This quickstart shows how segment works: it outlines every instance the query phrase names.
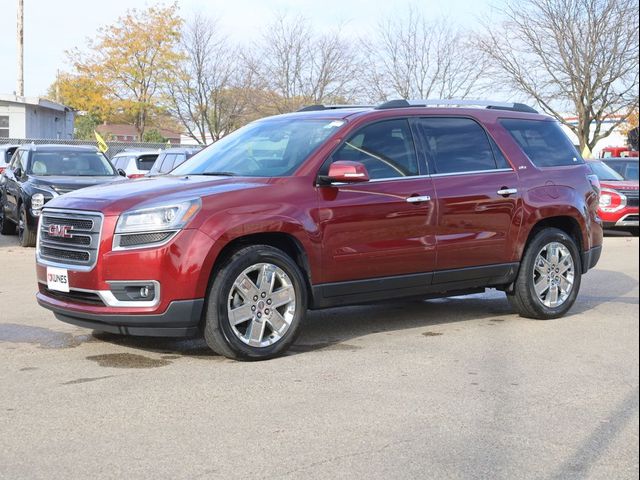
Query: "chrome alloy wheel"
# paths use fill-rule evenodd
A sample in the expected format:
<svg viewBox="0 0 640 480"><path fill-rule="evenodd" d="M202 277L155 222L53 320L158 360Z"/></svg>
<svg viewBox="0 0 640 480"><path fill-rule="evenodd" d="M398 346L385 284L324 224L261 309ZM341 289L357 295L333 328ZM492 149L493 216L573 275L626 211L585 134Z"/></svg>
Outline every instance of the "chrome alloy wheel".
<svg viewBox="0 0 640 480"><path fill-rule="evenodd" d="M550 308L555 308L563 304L571 294L573 288L575 273L575 268L573 259L569 250L566 246L558 242L553 242L544 246L537 255L535 262L533 274L534 287L537 297L542 304Z"/></svg>
<svg viewBox="0 0 640 480"><path fill-rule="evenodd" d="M296 293L290 278L281 268L269 263L257 263L244 270L235 280L228 296L227 311L230 325L234 334L244 343L253 347L266 347L275 343L286 334L294 317L296 309Z"/></svg>

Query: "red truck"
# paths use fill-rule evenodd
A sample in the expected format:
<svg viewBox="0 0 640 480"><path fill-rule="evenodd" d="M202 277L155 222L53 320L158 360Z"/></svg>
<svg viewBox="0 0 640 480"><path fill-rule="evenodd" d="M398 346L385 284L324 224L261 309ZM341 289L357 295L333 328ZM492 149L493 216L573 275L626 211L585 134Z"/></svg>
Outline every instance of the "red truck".
<svg viewBox="0 0 640 480"><path fill-rule="evenodd" d="M214 352L236 359L266 359L283 353L294 341L307 310L404 298L421 298L477 293L491 287L503 290L521 316L546 320L564 315L576 301L582 277L600 258L603 227L598 215L599 183L555 121L524 105L484 102L424 101L397 100L374 107L312 106L298 112L259 120L240 129L202 151L168 175L86 189L51 200L42 211L37 248L38 302L62 321L103 331L134 335L188 336L202 334Z"/></svg>
<svg viewBox="0 0 640 480"><path fill-rule="evenodd" d="M597 161L587 161L590 168L598 177L601 184L601 191L599 207L599 213L605 228L626 230L638 236L639 220L639 182L635 180L626 180L618 173L603 162Z"/></svg>

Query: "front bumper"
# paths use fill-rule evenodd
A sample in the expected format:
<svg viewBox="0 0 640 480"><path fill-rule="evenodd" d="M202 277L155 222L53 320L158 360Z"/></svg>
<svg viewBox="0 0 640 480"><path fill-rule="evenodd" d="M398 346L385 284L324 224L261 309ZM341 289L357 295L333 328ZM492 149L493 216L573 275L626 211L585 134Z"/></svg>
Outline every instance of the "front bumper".
<svg viewBox="0 0 640 480"><path fill-rule="evenodd" d="M198 335L200 322L205 299L183 300L172 301L163 313L145 314L114 314L96 313L78 310L76 305L72 307L64 302L51 298L40 292L36 296L38 303L43 307L52 311L58 320L86 328L118 334L146 336L181 337L189 337Z"/></svg>

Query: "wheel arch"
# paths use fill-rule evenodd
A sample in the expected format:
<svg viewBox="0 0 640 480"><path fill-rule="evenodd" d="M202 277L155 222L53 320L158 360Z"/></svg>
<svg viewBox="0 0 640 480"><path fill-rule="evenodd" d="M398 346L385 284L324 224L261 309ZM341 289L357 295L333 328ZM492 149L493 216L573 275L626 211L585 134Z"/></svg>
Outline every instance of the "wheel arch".
<svg viewBox="0 0 640 480"><path fill-rule="evenodd" d="M564 232L572 238L576 243L580 256L581 273L583 273L589 268L584 263L584 255L585 248L583 230L580 223L574 216L566 215L559 215L544 218L537 221L531 228L528 233L521 255L522 256L537 233L546 228L555 228Z"/></svg>

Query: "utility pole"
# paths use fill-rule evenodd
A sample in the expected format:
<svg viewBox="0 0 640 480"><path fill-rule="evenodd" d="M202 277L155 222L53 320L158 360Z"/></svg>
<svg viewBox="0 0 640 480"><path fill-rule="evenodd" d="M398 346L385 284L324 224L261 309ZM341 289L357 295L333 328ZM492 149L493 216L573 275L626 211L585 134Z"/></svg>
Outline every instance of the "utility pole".
<svg viewBox="0 0 640 480"><path fill-rule="evenodd" d="M16 95L21 97L24 96L24 69L23 65L24 61L24 28L23 24L24 18L24 0L18 0L17 21L17 88Z"/></svg>

